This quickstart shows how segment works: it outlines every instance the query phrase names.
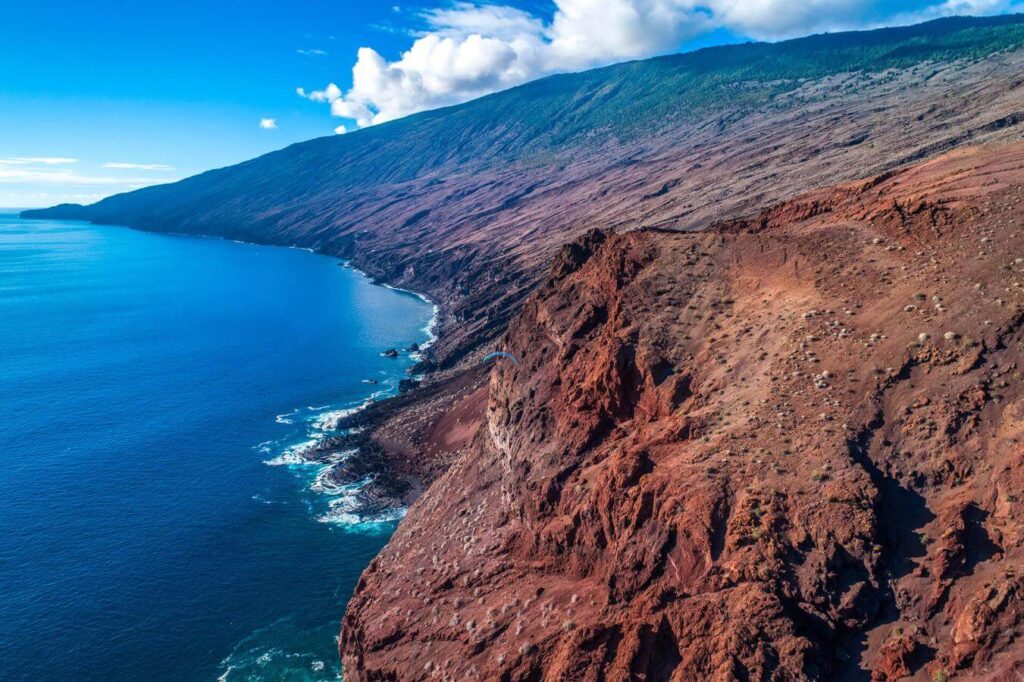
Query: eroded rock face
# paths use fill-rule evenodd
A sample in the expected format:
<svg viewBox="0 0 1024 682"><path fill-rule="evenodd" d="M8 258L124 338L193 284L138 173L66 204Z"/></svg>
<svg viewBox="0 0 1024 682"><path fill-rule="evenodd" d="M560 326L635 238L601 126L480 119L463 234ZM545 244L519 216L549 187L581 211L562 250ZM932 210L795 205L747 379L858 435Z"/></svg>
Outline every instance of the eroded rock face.
<svg viewBox="0 0 1024 682"><path fill-rule="evenodd" d="M966 149L907 170L806 195L749 220L717 225L700 232L590 233L558 254L547 279L502 340L522 364L498 363L491 372L487 411L469 447L415 504L391 541L362 577L345 617L340 644L347 679L678 680L1005 677L1021 670L1024 609L1022 536L1024 465L1024 399L1020 375L1024 333L1024 145Z"/></svg>

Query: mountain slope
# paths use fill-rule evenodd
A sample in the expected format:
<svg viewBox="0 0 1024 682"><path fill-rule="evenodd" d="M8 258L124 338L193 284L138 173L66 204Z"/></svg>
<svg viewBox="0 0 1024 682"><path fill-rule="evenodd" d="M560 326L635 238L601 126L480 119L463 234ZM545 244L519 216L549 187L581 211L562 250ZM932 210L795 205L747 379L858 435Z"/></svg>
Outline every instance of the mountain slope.
<svg viewBox="0 0 1024 682"><path fill-rule="evenodd" d="M448 109L429 112L348 135L312 140L253 160L174 183L116 196L90 206L28 212L27 216L59 215L155 230L216 235L259 242L306 246L348 258L377 277L429 293L444 304L443 339L434 356L444 365L456 361L468 349L495 336L532 286L542 265L565 240L594 225L623 228L695 224L724 215L747 212L807 188L884 169L965 141L962 136L1007 136L1024 117L1020 96L1020 50L1024 43L1024 16L984 19L949 19L907 28L820 36L782 43L723 47L549 78Z"/></svg>

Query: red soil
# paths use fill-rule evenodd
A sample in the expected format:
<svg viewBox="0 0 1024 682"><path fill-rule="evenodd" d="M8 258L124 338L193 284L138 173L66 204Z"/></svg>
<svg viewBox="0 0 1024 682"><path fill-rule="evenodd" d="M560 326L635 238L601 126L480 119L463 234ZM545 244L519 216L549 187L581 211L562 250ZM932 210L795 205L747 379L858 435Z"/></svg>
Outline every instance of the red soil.
<svg viewBox="0 0 1024 682"><path fill-rule="evenodd" d="M523 364L499 363L491 371L487 408L471 441L410 511L389 545L364 573L344 620L340 643L347 679L655 680L977 678L1013 679L1024 672L1024 647L1016 643L1024 626L1024 385L1020 382L1024 325L1024 144L963 149L913 168L804 195L747 220L722 223L699 232L591 233L559 252L547 280L527 303L502 342ZM446 449L465 443L481 396L470 391L431 430L431 440Z"/></svg>

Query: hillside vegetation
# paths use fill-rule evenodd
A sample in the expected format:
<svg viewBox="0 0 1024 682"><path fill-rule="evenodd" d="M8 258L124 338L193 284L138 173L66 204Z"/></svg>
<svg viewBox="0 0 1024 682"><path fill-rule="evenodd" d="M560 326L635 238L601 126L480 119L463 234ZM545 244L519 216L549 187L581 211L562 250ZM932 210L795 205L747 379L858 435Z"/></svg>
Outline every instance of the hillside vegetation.
<svg viewBox="0 0 1024 682"><path fill-rule="evenodd" d="M242 197L276 198L279 203L328 191L342 192L349 186L402 182L445 166L485 166L527 159L542 163L554 156L605 145L609 140L628 142L722 111L763 107L806 82L849 72L874 73L928 63L978 59L1024 46L1024 14L981 19L951 18L903 28L821 35L774 44L754 43L703 49L695 52L626 63L580 73L554 76L457 106L431 111L346 135L313 139L232 167L212 171L170 185L140 190L103 200L79 214L94 220L119 222L125 214L137 219L187 211L189 202L226 199L243 211Z"/></svg>

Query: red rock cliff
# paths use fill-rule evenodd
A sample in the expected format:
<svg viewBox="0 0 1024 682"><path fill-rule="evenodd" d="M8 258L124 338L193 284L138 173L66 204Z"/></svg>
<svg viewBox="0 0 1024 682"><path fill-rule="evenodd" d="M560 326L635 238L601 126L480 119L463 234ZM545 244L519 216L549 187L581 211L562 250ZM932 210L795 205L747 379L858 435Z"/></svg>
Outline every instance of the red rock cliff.
<svg viewBox="0 0 1024 682"><path fill-rule="evenodd" d="M1021 358L1024 339L1024 145L967 149L911 169L801 197L750 219L689 233L589 234L563 250L503 342L522 364L499 360L492 372L487 413L468 450L415 504L389 545L367 569L345 616L340 644L347 679L679 680L1003 677L1024 674L1024 648L1017 643L1024 620L1024 466Z"/></svg>

